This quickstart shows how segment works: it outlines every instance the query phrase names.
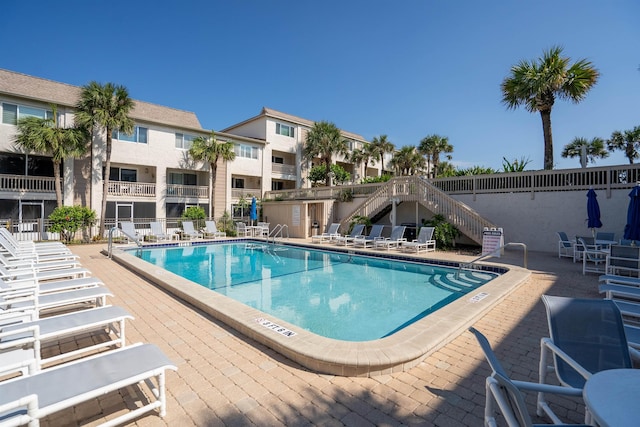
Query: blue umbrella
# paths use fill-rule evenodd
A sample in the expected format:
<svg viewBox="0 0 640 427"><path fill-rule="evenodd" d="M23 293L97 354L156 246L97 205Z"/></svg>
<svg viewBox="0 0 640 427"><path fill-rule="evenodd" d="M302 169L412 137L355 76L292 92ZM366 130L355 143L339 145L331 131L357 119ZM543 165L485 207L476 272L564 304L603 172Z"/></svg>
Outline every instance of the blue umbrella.
<svg viewBox="0 0 640 427"><path fill-rule="evenodd" d="M597 196L594 190L590 189L587 194L588 201L587 202L588 228L594 229L602 227L602 223L600 219L600 211L599 204L597 200Z"/></svg>
<svg viewBox="0 0 640 427"><path fill-rule="evenodd" d="M256 199L254 196L252 199L250 213L250 219L253 221L257 220L257 208Z"/></svg>
<svg viewBox="0 0 640 427"><path fill-rule="evenodd" d="M640 240L640 186L636 185L629 194L630 199L627 216L627 223L624 230L624 238L630 240Z"/></svg>

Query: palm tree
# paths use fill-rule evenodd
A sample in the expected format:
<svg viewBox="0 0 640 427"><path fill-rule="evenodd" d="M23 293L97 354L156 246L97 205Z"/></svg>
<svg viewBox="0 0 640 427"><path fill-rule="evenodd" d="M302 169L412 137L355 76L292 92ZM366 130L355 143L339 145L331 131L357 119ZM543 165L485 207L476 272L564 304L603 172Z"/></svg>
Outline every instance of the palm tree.
<svg viewBox="0 0 640 427"><path fill-rule="evenodd" d="M556 98L565 99L578 103L583 100L588 92L596 83L599 77L599 72L590 61L582 59L570 65L570 58L561 56L563 48L557 47L551 47L537 62L523 60L511 68L511 74L502 81L501 88L503 97L502 101L510 110L523 105L530 112L540 112L542 121L544 140L544 170L553 170L553 146L551 124L551 111Z"/></svg>
<svg viewBox="0 0 640 427"><path fill-rule="evenodd" d="M214 204L214 196L218 162L220 159L224 162L233 161L236 157L234 149L234 144L231 142L218 142L213 129L209 137L200 136L195 138L189 151L189 155L196 161L204 161L209 163L210 169L211 185L209 202L210 206L209 212L211 217L215 219Z"/></svg>
<svg viewBox="0 0 640 427"><path fill-rule="evenodd" d="M96 132L104 132L106 140L102 201L101 207L99 235L103 237L105 228L107 196L108 194L113 132L117 130L125 134L131 134L134 129L134 121L129 115L134 106L134 102L129 96L127 89L123 86L107 83L103 85L93 81L82 88L79 100L76 107L75 121L77 125L87 130L91 136Z"/></svg>
<svg viewBox="0 0 640 427"><path fill-rule="evenodd" d="M585 138L580 137L576 137L573 141L565 146L561 154L563 158L573 158L578 157L582 163L583 146L585 151L586 156L583 167L586 167L586 164L590 162L594 164L597 158L605 158L609 156L609 152L604 147L605 142L603 139L596 137L589 141Z"/></svg>
<svg viewBox="0 0 640 427"><path fill-rule="evenodd" d="M69 128L63 128L59 126L57 110L57 106L52 104L52 117L48 118L32 117L26 117L17 121L17 134L14 139L17 146L28 152L34 152L51 156L52 158L57 207L63 207L61 181L61 170L60 166L63 160L70 157L80 157L87 151L88 133L82 128L75 127Z"/></svg>
<svg viewBox="0 0 640 427"><path fill-rule="evenodd" d="M432 164L433 168L433 172L432 176L435 177L438 175L438 168L440 161L440 153L453 153L453 146L449 143L448 138L439 135L433 134L422 139L418 148L419 152L427 157L428 172Z"/></svg>
<svg viewBox="0 0 640 427"><path fill-rule="evenodd" d="M640 126L636 126L631 130L627 130L622 132L618 131L613 132L610 139L606 141L608 150L624 150L626 156L631 164L633 164L635 159L640 158L640 154L638 150L640 146Z"/></svg>
<svg viewBox="0 0 640 427"><path fill-rule="evenodd" d="M366 167L368 160L368 155L365 150L365 148L361 149L354 149L348 157L349 161L354 164L355 168L353 169L357 169L360 165L365 164L365 177L366 175Z"/></svg>
<svg viewBox="0 0 640 427"><path fill-rule="evenodd" d="M391 164L399 175L411 175L416 173L424 167L424 157L418 153L416 147L412 146L405 146L395 153L391 160Z"/></svg>
<svg viewBox="0 0 640 427"><path fill-rule="evenodd" d="M314 124L307 134L303 154L304 158L309 161L317 157L320 157L325 166L325 182L327 186L331 186L331 178L330 174L333 154L338 154L347 155L347 141L343 138L339 129L332 123L324 121L314 123Z"/></svg>
<svg viewBox="0 0 640 427"><path fill-rule="evenodd" d="M382 135L378 137L374 137L371 143L371 151L373 159L381 161L381 177L384 172L384 156L386 153L390 153L394 152L395 148L394 144L387 139L387 135Z"/></svg>

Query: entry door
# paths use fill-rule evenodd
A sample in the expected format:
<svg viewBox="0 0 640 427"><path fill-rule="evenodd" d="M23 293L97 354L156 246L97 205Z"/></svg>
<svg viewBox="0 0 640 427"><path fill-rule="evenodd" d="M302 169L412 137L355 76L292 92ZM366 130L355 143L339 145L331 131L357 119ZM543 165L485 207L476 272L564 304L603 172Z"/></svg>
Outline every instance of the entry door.
<svg viewBox="0 0 640 427"><path fill-rule="evenodd" d="M133 203L124 203L116 202L116 225L121 221L133 221Z"/></svg>
<svg viewBox="0 0 640 427"><path fill-rule="evenodd" d="M44 201L20 201L18 228L18 232L30 232L37 231L37 220L44 218Z"/></svg>

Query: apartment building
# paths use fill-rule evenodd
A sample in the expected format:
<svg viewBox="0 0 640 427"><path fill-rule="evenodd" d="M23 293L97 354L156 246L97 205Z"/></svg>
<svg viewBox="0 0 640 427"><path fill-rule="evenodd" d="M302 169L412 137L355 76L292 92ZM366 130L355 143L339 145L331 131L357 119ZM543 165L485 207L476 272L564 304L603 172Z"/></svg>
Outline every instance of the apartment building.
<svg viewBox="0 0 640 427"><path fill-rule="evenodd" d="M210 131L202 127L195 113L157 105L136 100L131 115L135 122L134 132L130 135L114 132L105 218L116 220L146 218L178 218L187 206L201 206L208 212L211 183L208 165L190 159L188 152L194 137L210 135ZM47 217L56 206L52 163L50 159L37 153L24 153L13 143L17 120L26 116L50 117L53 113L52 104L57 106L58 121L62 127L73 124L74 107L81 91L79 87L0 69L0 219L10 219L19 223ZM302 161L302 149L306 134L313 125L312 121L265 108L258 115L216 133L218 141L234 142L236 157L235 161L218 164L214 202L215 216L219 217L225 210L237 217L247 215L242 209L243 201L262 197L265 191L276 189L293 189L311 185L305 177L312 164ZM62 163L64 204L89 206L100 216L103 185L106 135L96 135L88 154L83 159L67 159ZM364 172L362 165L353 165L343 156L335 160L355 178L378 175L380 171L371 166ZM359 135L342 132L353 150L368 142Z"/></svg>

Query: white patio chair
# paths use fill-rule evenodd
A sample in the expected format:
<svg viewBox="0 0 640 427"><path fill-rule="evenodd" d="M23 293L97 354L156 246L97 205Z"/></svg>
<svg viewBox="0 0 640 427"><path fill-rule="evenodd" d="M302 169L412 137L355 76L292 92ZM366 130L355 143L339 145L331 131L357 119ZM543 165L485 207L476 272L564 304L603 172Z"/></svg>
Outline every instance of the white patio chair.
<svg viewBox="0 0 640 427"><path fill-rule="evenodd" d="M245 237L250 236L252 235L251 230L247 227L245 223L241 222L237 222L236 225L236 232L239 237Z"/></svg>
<svg viewBox="0 0 640 427"><path fill-rule="evenodd" d="M383 249L388 250L392 248L399 248L402 243L406 242L406 238L403 237L405 232L406 226L394 226L392 230L391 234L389 238L375 240L374 245L374 249Z"/></svg>
<svg viewBox="0 0 640 427"><path fill-rule="evenodd" d="M361 247L366 248L370 245L373 246L375 241L381 238L382 232L384 228L384 225L380 225L376 224L377 225L373 225L368 235L366 236L356 236L353 240L353 247Z"/></svg>
<svg viewBox="0 0 640 427"><path fill-rule="evenodd" d="M205 228L203 232L205 238L208 237L212 237L215 239L219 237L226 237L226 232L218 230L215 221L207 220L209 221L205 221Z"/></svg>
<svg viewBox="0 0 640 427"><path fill-rule="evenodd" d="M436 242L433 238L433 234L435 229L434 227L422 227L419 232L417 238L411 242L405 242L401 244L401 249L406 252L414 252L418 253L422 251L435 251L436 247Z"/></svg>
<svg viewBox="0 0 640 427"><path fill-rule="evenodd" d="M40 348L51 342L57 342L63 338L100 330L107 332L96 341L77 340L79 348L69 351L65 351L63 346L59 347L63 351L56 355L43 358L37 354L37 367L41 368L46 364L73 357L100 349L111 347L122 347L126 346L125 335L125 319L133 320L133 316L122 307L114 306L107 306L84 310L33 320L24 318L20 319L0 317L0 334L18 334L20 330L26 328L37 327L39 332ZM5 337L4 342L10 344Z"/></svg>
<svg viewBox="0 0 640 427"><path fill-rule="evenodd" d="M564 232L556 232L559 238L558 243L558 256L559 258L563 257L574 258L574 242L570 241L566 233Z"/></svg>
<svg viewBox="0 0 640 427"><path fill-rule="evenodd" d="M581 247L581 256L583 264L583 268L582 271L584 276L587 272L602 273L606 273L606 268L607 252L599 249L597 245L591 245L587 243L583 237L578 237L576 247Z"/></svg>
<svg viewBox="0 0 640 427"><path fill-rule="evenodd" d="M494 426L498 425L496 417L498 409L510 427L525 427L534 426L530 417L524 397L522 392L542 392L568 396L580 397L583 390L566 387L515 380L510 379L492 349L486 337L474 328L468 329L476 338L492 371L491 375L486 380L485 411L484 416L485 426ZM554 412L549 415L554 424L565 425Z"/></svg>
<svg viewBox="0 0 640 427"><path fill-rule="evenodd" d="M171 239L170 235L165 232L163 228L161 223L158 221L153 221L151 222L150 223L150 229L151 231L150 238L156 239L154 240L158 241L169 240Z"/></svg>
<svg viewBox="0 0 640 427"><path fill-rule="evenodd" d="M0 382L0 408L4 413L3 421L10 425L19 425L29 422L36 426L38 420L59 411L93 399L123 388L145 383L150 387L150 392L145 394L148 401L142 401L140 406L109 421L109 425L123 424L138 417L144 413L158 409L161 417L166 416L166 402L165 373L167 369L177 370L176 366L166 357L159 348L151 344L140 344L118 349L56 366L30 375L15 378Z"/></svg>
<svg viewBox="0 0 640 427"><path fill-rule="evenodd" d="M182 222L183 230L184 234L190 238L188 239L198 238L202 238L203 234L195 230L193 223L193 221L184 221Z"/></svg>
<svg viewBox="0 0 640 427"><path fill-rule="evenodd" d="M312 243L322 243L334 241L336 237L340 235L338 231L340 223L333 223L328 226L326 231L319 235L312 236Z"/></svg>
<svg viewBox="0 0 640 427"><path fill-rule="evenodd" d="M120 221L120 232L127 238L127 242L131 241L139 245L141 244L140 235L137 231L133 222L127 221Z"/></svg>
<svg viewBox="0 0 640 427"><path fill-rule="evenodd" d="M606 259L606 274L613 275L622 275L639 277L640 273L640 246L611 245L609 249L609 253Z"/></svg>
<svg viewBox="0 0 640 427"><path fill-rule="evenodd" d="M365 226L364 224L355 224L352 229L350 234L345 236L337 236L334 240L335 245L342 245L346 246L353 245L355 237L361 236Z"/></svg>
<svg viewBox="0 0 640 427"><path fill-rule="evenodd" d="M264 222L258 222L258 227L260 227L257 234L261 237L268 237L270 232L270 223Z"/></svg>

